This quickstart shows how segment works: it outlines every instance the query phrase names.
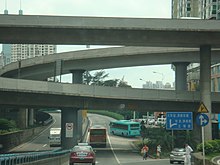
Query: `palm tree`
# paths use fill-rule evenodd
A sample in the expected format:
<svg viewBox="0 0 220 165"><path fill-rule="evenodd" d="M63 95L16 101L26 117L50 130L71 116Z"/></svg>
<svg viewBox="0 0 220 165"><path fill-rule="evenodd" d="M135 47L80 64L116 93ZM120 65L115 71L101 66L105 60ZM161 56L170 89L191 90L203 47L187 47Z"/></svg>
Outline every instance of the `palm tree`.
<svg viewBox="0 0 220 165"><path fill-rule="evenodd" d="M103 86L104 84L104 79L108 77L108 73L107 75L104 70L102 70L100 71L95 73L93 77L92 76L92 80L91 83L92 81L91 85L96 85Z"/></svg>

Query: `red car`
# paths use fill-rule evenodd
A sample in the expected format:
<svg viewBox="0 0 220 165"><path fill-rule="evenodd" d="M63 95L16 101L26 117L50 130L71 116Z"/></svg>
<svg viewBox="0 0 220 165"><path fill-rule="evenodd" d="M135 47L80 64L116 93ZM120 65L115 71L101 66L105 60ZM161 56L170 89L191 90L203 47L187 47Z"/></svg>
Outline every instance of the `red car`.
<svg viewBox="0 0 220 165"><path fill-rule="evenodd" d="M92 163L92 165L95 165L96 161L96 158L95 153L92 147L90 146L86 143L79 143L78 145L74 146L75 147L71 150L70 159L70 165L74 165L74 163Z"/></svg>

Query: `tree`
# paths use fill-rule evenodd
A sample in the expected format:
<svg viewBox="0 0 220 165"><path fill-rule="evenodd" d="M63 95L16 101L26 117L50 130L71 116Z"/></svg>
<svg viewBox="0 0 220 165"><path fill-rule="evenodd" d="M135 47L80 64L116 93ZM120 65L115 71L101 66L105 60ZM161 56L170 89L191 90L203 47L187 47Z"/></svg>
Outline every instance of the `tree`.
<svg viewBox="0 0 220 165"><path fill-rule="evenodd" d="M126 81L124 81L124 76L120 81L119 79L115 79L105 80L109 75L107 72L106 74L104 70L100 70L102 71L98 71L93 74L95 75L93 75L88 71L86 71L83 75L83 83L89 85L97 85L102 86L119 87L130 87L132 86L128 85Z"/></svg>
<svg viewBox="0 0 220 165"><path fill-rule="evenodd" d="M104 81L104 85L103 83L104 86L116 87L118 83L119 80L117 79L111 79L113 80L108 80Z"/></svg>
<svg viewBox="0 0 220 165"><path fill-rule="evenodd" d="M121 80L120 82L119 80L118 87L130 87L131 89L131 86L127 84L128 83L123 80Z"/></svg>
<svg viewBox="0 0 220 165"><path fill-rule="evenodd" d="M85 71L83 75L83 84L85 84L90 85L91 81L92 81L93 77L90 73L89 71Z"/></svg>
<svg viewBox="0 0 220 165"><path fill-rule="evenodd" d="M100 71L95 73L93 77L92 76L92 80L91 83L92 81L91 85L96 85L103 86L104 84L104 79L108 77L108 73L107 75L104 70L102 70Z"/></svg>

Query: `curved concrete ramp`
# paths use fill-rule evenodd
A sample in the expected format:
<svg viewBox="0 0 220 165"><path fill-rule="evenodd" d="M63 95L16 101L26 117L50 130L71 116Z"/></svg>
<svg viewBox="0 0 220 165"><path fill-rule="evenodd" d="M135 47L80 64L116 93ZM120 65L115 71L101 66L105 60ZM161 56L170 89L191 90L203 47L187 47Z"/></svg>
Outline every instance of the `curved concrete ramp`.
<svg viewBox="0 0 220 165"><path fill-rule="evenodd" d="M36 80L44 80L49 77L54 77L54 69L57 61L62 61L63 65L62 70L62 74L66 74L71 72L71 70L81 69L90 71L93 70L115 68L124 67L141 66L152 65L167 64L171 64L175 62L182 62L199 63L199 49L173 48L149 47L117 47L113 48L93 49L90 50L76 51L61 53L59 53L52 55L37 57L20 61L21 65L20 72L20 78ZM6 66L0 70L0 75L4 77L12 77L16 78L18 75L18 70L19 62L15 62ZM220 62L220 50L212 50L212 62Z"/></svg>

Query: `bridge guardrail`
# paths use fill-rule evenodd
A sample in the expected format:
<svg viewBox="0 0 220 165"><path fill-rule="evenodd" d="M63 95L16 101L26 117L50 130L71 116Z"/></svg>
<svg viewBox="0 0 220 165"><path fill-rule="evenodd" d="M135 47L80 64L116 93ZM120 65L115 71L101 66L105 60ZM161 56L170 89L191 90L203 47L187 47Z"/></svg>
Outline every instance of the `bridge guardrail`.
<svg viewBox="0 0 220 165"><path fill-rule="evenodd" d="M31 162L40 160L50 158L64 155L70 153L70 150L61 150L63 151L58 151L36 152L26 153L8 154L1 154L0 157L0 165L14 165L26 163L30 163Z"/></svg>

